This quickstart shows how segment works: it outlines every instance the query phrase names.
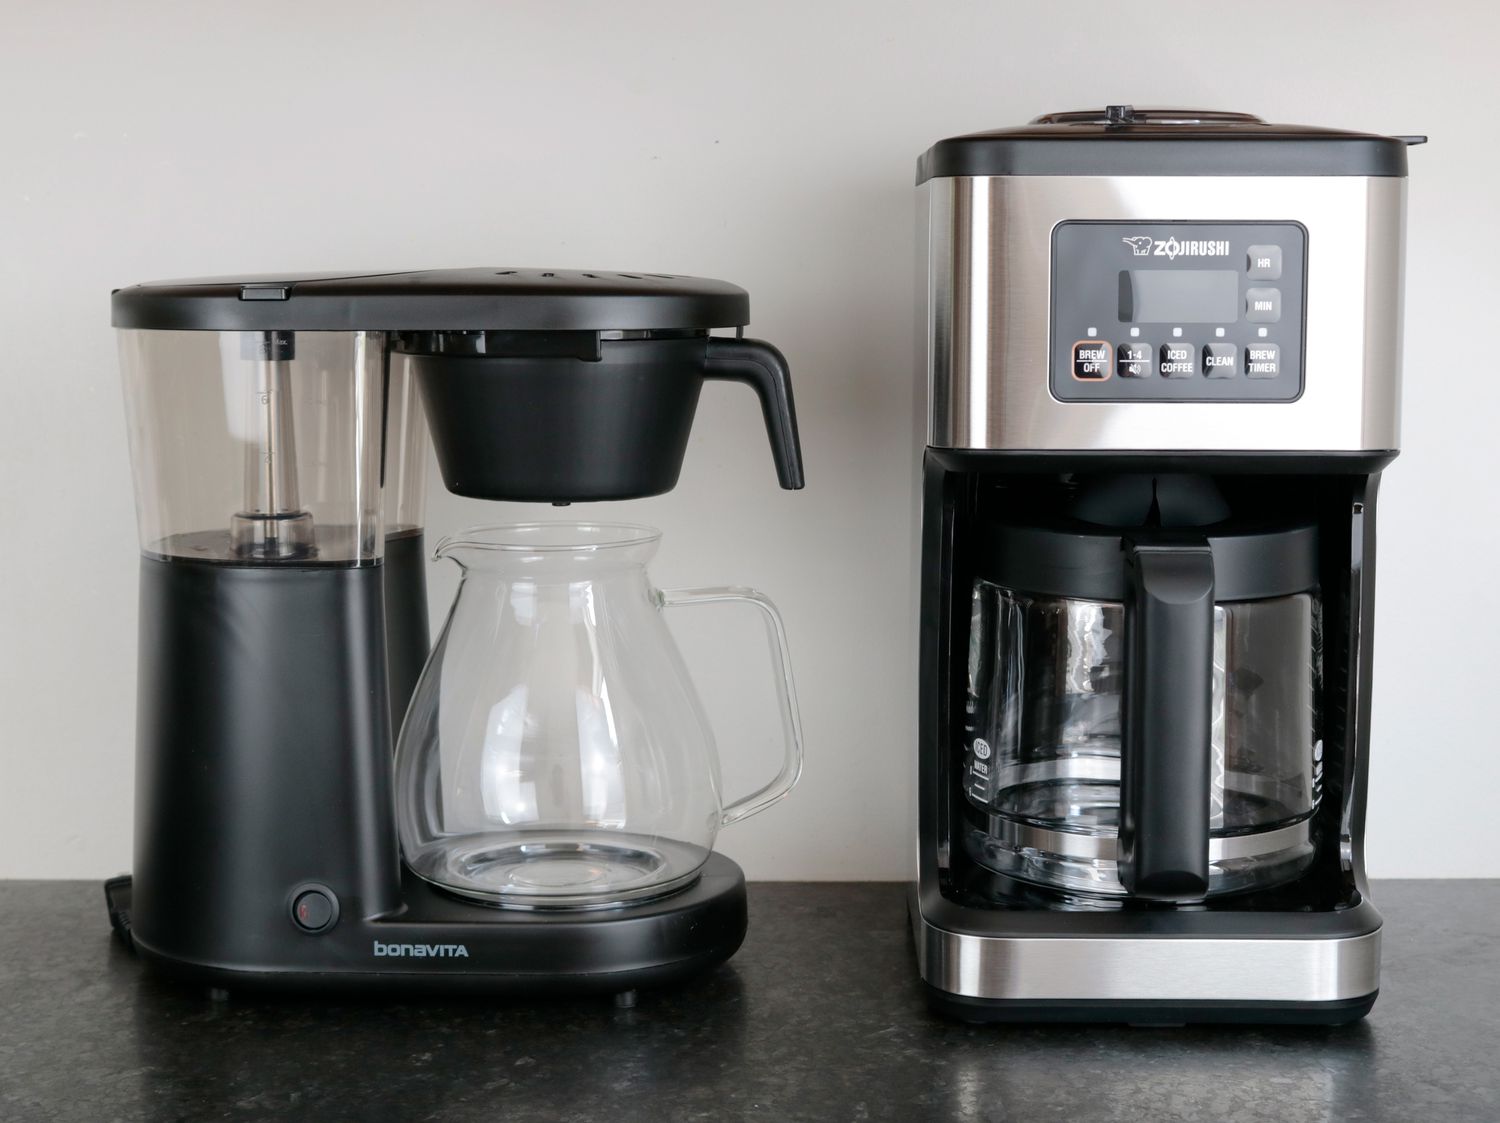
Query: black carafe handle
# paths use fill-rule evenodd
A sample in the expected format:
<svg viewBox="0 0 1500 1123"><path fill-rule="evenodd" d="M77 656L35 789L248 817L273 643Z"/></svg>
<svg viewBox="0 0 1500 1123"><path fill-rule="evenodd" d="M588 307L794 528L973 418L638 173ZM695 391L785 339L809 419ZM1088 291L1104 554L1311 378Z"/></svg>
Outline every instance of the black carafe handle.
<svg viewBox="0 0 1500 1123"><path fill-rule="evenodd" d="M789 370L785 358L774 346L758 340L738 338L709 337L704 377L710 379L736 381L749 384L758 395L771 444L780 486L785 489L800 489L804 487L803 465Z"/></svg>
<svg viewBox="0 0 1500 1123"><path fill-rule="evenodd" d="M1122 729L1118 869L1122 885L1134 898L1175 903L1202 899L1208 887L1214 596L1214 560L1206 538L1185 536L1175 541L1125 542L1125 553L1130 582L1125 608L1127 662Z"/></svg>

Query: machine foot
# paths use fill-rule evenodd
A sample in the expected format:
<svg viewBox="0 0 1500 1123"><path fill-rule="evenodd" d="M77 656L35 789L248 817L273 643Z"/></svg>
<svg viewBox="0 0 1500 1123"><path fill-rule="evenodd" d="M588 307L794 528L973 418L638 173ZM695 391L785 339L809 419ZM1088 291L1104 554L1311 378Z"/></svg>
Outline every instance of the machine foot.
<svg viewBox="0 0 1500 1123"><path fill-rule="evenodd" d="M631 1009L636 1006L638 997L636 989L631 989L618 992L614 995L614 1004L617 1009Z"/></svg>

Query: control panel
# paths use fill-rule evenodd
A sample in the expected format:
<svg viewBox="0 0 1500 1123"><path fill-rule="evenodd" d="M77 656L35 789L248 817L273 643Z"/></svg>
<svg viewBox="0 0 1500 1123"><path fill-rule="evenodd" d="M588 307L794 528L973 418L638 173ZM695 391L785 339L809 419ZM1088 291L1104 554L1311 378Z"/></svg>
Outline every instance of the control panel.
<svg viewBox="0 0 1500 1123"><path fill-rule="evenodd" d="M1107 222L1069 221L1055 227L1052 242L1051 390L1062 401L1292 401L1302 392L1307 234L1301 224L1248 222Z"/></svg>

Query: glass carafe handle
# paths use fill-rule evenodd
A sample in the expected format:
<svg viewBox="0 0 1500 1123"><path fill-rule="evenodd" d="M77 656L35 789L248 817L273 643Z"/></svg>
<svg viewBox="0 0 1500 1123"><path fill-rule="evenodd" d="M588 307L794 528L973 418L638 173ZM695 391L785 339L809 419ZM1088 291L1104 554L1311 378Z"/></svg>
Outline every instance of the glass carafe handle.
<svg viewBox="0 0 1500 1123"><path fill-rule="evenodd" d="M742 587L713 587L693 589L659 590L658 597L663 608L738 601L751 604L759 610L765 625L775 671L775 683L781 716L785 751L780 771L769 783L749 795L726 806L722 811L721 824L726 826L763 810L787 794L799 779L802 763L802 733L784 625L774 603L758 591Z"/></svg>
<svg viewBox="0 0 1500 1123"><path fill-rule="evenodd" d="M1168 542L1160 532L1151 543L1126 542L1125 557L1131 584L1125 606L1126 686L1123 702L1120 788L1119 877L1126 890L1136 898L1168 902L1197 901L1208 891L1210 868L1211 762L1215 578L1214 557L1206 537L1183 534Z"/></svg>

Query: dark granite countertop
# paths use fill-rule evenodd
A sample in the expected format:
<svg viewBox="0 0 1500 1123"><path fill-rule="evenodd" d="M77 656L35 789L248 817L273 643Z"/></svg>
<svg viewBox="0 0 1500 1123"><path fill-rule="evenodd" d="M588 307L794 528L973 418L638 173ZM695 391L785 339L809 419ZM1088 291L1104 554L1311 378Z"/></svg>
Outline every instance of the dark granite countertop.
<svg viewBox="0 0 1500 1123"><path fill-rule="evenodd" d="M757 884L751 888L751 932L742 952L725 967L683 988L647 994L629 1011L597 999L493 1003L426 1000L323 1001L232 995L227 1002L149 976L109 934L99 885L79 882L0 882L0 1120L268 1119L351 1120L845 1120L1381 1120L1500 1120L1500 881L1380 882L1373 893L1386 918L1383 993L1368 1021L1342 1028L968 1027L930 1015L915 975L901 886L893 884Z"/></svg>

